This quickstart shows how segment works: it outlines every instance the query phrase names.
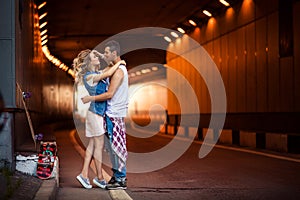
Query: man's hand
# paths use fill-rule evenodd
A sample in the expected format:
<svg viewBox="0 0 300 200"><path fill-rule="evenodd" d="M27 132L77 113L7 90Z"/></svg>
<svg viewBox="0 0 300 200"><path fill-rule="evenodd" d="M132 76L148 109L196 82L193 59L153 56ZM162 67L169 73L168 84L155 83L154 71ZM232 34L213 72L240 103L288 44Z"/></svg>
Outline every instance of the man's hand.
<svg viewBox="0 0 300 200"><path fill-rule="evenodd" d="M81 99L84 104L89 103L91 100L92 102L92 100L91 96L84 96L86 97L82 97Z"/></svg>
<svg viewBox="0 0 300 200"><path fill-rule="evenodd" d="M97 56L101 58L102 59L106 58L105 57L101 52L100 54L97 50L93 50L90 52Z"/></svg>

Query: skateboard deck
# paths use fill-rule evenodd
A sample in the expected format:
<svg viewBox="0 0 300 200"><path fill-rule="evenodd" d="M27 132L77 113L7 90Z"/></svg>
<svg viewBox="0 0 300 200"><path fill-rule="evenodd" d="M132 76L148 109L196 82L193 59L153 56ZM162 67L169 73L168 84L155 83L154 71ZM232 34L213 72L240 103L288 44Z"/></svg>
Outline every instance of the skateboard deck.
<svg viewBox="0 0 300 200"><path fill-rule="evenodd" d="M56 142L41 142L40 147L40 151L38 155L38 159L36 173L37 177L41 179L48 179L52 177L52 175L56 160L56 155L57 149Z"/></svg>
<svg viewBox="0 0 300 200"><path fill-rule="evenodd" d="M19 88L20 93L22 96L22 101L25 111L28 122L30 129L32 138L34 142L35 147L36 149L36 143L35 134L31 118L26 104L25 99L27 99L31 97L31 93L27 92L23 92L19 84L17 83L16 83L18 90Z"/></svg>

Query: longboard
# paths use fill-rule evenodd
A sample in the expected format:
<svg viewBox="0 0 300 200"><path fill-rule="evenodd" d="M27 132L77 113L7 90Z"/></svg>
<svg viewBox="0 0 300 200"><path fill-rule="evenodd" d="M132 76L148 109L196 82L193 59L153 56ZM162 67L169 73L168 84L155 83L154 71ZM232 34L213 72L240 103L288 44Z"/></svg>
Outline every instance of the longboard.
<svg viewBox="0 0 300 200"><path fill-rule="evenodd" d="M17 82L16 84L22 96L22 101L25 111L28 123L29 123L30 131L31 131L31 135L35 145L35 149L36 147L36 142L35 135L33 127L31 118L25 101L26 98L30 98L30 95L27 95L27 93L23 92L19 84Z"/></svg>
<svg viewBox="0 0 300 200"><path fill-rule="evenodd" d="M56 160L57 147L56 142L41 142L40 147L40 151L38 155L38 159L36 173L37 177L41 179L48 179L52 177L52 175Z"/></svg>

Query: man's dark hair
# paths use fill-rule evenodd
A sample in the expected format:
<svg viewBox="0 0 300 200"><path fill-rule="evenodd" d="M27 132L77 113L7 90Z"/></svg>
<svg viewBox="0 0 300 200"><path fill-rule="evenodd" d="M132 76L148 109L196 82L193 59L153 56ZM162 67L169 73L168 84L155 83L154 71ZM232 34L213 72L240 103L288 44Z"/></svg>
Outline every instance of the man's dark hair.
<svg viewBox="0 0 300 200"><path fill-rule="evenodd" d="M113 40L112 40L108 42L107 42L105 46L105 47L109 47L111 52L116 51L118 57L119 55L120 57L120 45L117 41Z"/></svg>

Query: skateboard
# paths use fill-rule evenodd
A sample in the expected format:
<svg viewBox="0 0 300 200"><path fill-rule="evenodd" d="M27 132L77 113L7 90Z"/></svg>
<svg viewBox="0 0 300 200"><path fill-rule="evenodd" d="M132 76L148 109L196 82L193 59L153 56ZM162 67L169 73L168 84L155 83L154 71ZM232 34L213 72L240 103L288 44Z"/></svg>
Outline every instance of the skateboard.
<svg viewBox="0 0 300 200"><path fill-rule="evenodd" d="M48 179L52 177L53 170L55 166L56 159L57 147L56 142L45 142L41 141L40 147L40 151L38 155L38 159L36 173L37 177L41 179Z"/></svg>
<svg viewBox="0 0 300 200"><path fill-rule="evenodd" d="M36 149L36 143L35 134L31 118L26 104L25 99L29 99L32 95L31 92L26 92L22 91L22 90L19 84L17 83L16 82L17 87L20 92L22 96L22 101L25 111L27 119L29 125L32 138L34 142L35 147Z"/></svg>

